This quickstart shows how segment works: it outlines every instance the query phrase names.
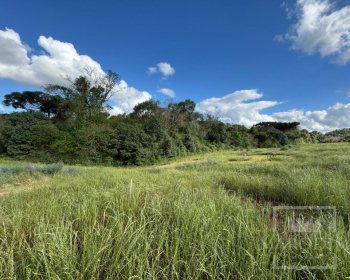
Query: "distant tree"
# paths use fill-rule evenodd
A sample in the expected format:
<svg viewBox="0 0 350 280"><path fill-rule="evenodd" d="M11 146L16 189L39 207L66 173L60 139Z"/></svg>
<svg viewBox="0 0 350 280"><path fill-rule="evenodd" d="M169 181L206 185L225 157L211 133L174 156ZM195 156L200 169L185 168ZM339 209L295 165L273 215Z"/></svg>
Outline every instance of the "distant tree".
<svg viewBox="0 0 350 280"><path fill-rule="evenodd" d="M39 110L41 107L42 102L44 93L39 91L26 91L22 92L13 92L9 94L5 94L3 102L5 106L11 106L16 109L35 110Z"/></svg>
<svg viewBox="0 0 350 280"><path fill-rule="evenodd" d="M350 133L346 135L344 139L345 142L350 142Z"/></svg>
<svg viewBox="0 0 350 280"><path fill-rule="evenodd" d="M44 150L47 146L47 142L53 142L54 133L53 130L57 132L57 130L46 116L41 113L37 112L29 113L31 112L24 112L20 113L15 113L11 114L7 117L8 129L5 133L8 137L6 151L9 156L17 157L30 156L34 152L40 150Z"/></svg>
<svg viewBox="0 0 350 280"><path fill-rule="evenodd" d="M29 131L28 140L30 143L31 149L29 153L31 157L41 158L48 157L51 162L50 158L53 158L57 155L52 145L54 144L56 140L60 138L60 132L56 126L49 120L38 121L36 124L30 126Z"/></svg>
<svg viewBox="0 0 350 280"><path fill-rule="evenodd" d="M225 143L227 139L227 133L225 124L218 120L212 119L210 119L203 123L206 131L206 138L209 142L214 143Z"/></svg>
<svg viewBox="0 0 350 280"><path fill-rule="evenodd" d="M299 122L260 122L262 123L255 124L253 127L253 128L262 129L274 128L283 132L290 130L294 130L297 129L300 124Z"/></svg>
<svg viewBox="0 0 350 280"><path fill-rule="evenodd" d="M167 138L166 136L161 144L161 151L162 155L168 158L174 157L176 155L176 151L174 142L171 137L167 136Z"/></svg>
<svg viewBox="0 0 350 280"><path fill-rule="evenodd" d="M166 131L166 121L164 115L164 109L159 106L159 102L151 101L146 101L135 106L133 111L130 115L131 119L132 119L142 124L145 132L151 137L153 141L160 142L165 137Z"/></svg>
<svg viewBox="0 0 350 280"><path fill-rule="evenodd" d="M196 152L196 147L194 138L192 134L191 133L190 129L185 129L185 133L184 137L183 144L189 152Z"/></svg>
<svg viewBox="0 0 350 280"><path fill-rule="evenodd" d="M93 123L88 125L81 128L78 132L77 137L78 143L77 147L78 157L82 159L86 162L95 163L102 163L106 162L111 163L111 151L109 150L114 132L112 128L106 125L100 124L95 124Z"/></svg>
<svg viewBox="0 0 350 280"><path fill-rule="evenodd" d="M147 101L140 103L134 107L133 111L130 115L130 117L135 118L140 118L138 119L152 117L160 115L161 109L158 102L152 100L150 100L148 101Z"/></svg>
<svg viewBox="0 0 350 280"><path fill-rule="evenodd" d="M258 147L277 147L286 145L290 143L290 142L285 132L289 129L294 129L294 124L292 125L283 125L280 123L259 123L261 124L254 125L251 129L251 133L253 134ZM282 129L282 130L277 129L276 127L278 127ZM285 128L290 127L287 129Z"/></svg>
<svg viewBox="0 0 350 280"><path fill-rule="evenodd" d="M72 116L73 117L79 120L91 120L95 117L105 112L108 107L107 102L110 98L112 96L113 90L119 79L119 75L109 70L106 75L100 75L90 72L87 75L76 78L69 87L67 87L60 85L49 85L44 88L50 93L53 93L57 96L61 96L69 105L69 109Z"/></svg>
<svg viewBox="0 0 350 280"><path fill-rule="evenodd" d="M119 77L113 72L109 72L104 76L100 76L89 73L74 80L69 86L55 85L50 85L46 87L44 92L38 91L13 92L5 96L4 104L28 111L18 113L4 114L0 115L0 153L8 156L48 161L60 160L73 163L94 163L124 165L140 165L154 162L160 158L170 158L176 156L181 156L200 151L209 151L213 149L233 147L278 147L304 139L304 141L333 141L336 137L326 138L321 134L298 129L299 123L288 123L270 122L260 123L248 129L240 125L230 125L210 116L204 116L195 111L196 105L192 100L186 100L163 107L157 101L151 100L136 105L132 113L115 116L108 116L108 101L112 94Z"/></svg>
<svg viewBox="0 0 350 280"><path fill-rule="evenodd" d="M192 114L194 111L196 106L195 102L189 99L187 99L178 103L170 103L168 106L168 107L172 112L176 112L180 114Z"/></svg>
<svg viewBox="0 0 350 280"><path fill-rule="evenodd" d="M60 117L62 117L64 109L65 111L64 101L61 96L56 95L52 95L39 91L26 91L22 92L13 92L5 95L3 102L5 106L11 106L16 109L23 109L29 111L39 111L45 113L49 118L53 115Z"/></svg>
<svg viewBox="0 0 350 280"><path fill-rule="evenodd" d="M188 122L202 118L201 117L200 113L195 112L195 109L196 105L194 101L187 99L187 100L177 103L170 103L168 106L168 121L170 129L174 129L175 127L180 128L185 126Z"/></svg>
<svg viewBox="0 0 350 280"><path fill-rule="evenodd" d="M325 136L321 133L317 131L313 131L311 132L310 133L310 138L313 143L323 142L325 138Z"/></svg>
<svg viewBox="0 0 350 280"><path fill-rule="evenodd" d="M124 165L141 165L145 163L149 162L149 154L151 150L147 149L151 142L147 134L146 135L140 126L125 123L120 123L116 128L112 137L111 142L111 154L115 162Z"/></svg>
<svg viewBox="0 0 350 280"><path fill-rule="evenodd" d="M329 132L324 135L325 138L329 138L330 137L334 139L334 138L338 139L339 142L344 141L348 141L345 139L347 139L350 133L350 129L348 128L342 128L344 129L339 129L332 131Z"/></svg>
<svg viewBox="0 0 350 280"><path fill-rule="evenodd" d="M8 141L11 134L12 127L8 120L6 115L0 115L0 154L3 154L7 152Z"/></svg>
<svg viewBox="0 0 350 280"><path fill-rule="evenodd" d="M242 125L227 125L226 132L227 130L227 143L231 146L247 148L251 146L253 146L253 138L249 131L249 129Z"/></svg>

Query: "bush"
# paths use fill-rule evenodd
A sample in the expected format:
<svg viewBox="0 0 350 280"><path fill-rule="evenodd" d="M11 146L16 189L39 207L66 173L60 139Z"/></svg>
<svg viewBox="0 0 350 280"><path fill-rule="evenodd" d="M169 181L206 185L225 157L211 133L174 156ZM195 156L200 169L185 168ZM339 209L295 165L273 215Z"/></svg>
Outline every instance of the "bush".
<svg viewBox="0 0 350 280"><path fill-rule="evenodd" d="M51 175L60 172L63 168L65 163L61 162L57 162L59 163L55 163L42 166L38 166L29 164L20 165L8 166L0 166L0 174L10 173L11 174L29 173L32 174L39 173Z"/></svg>
<svg viewBox="0 0 350 280"><path fill-rule="evenodd" d="M111 144L112 156L115 162L119 164L126 165L140 165L151 162L151 149L149 149L152 143L147 134L139 127L128 124L120 124L115 130L111 140Z"/></svg>

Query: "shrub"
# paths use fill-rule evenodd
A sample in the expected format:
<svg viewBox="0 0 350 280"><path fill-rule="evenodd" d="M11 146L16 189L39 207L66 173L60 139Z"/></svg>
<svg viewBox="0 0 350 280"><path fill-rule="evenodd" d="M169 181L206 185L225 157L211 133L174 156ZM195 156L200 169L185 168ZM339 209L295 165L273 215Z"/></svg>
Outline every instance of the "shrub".
<svg viewBox="0 0 350 280"><path fill-rule="evenodd" d="M31 173L29 174L41 173L51 175L60 172L63 168L65 163L61 162L57 162L57 163L50 164L42 166L39 166L30 164L26 164L10 166L1 166L0 169L0 174L3 173L17 174L22 173Z"/></svg>

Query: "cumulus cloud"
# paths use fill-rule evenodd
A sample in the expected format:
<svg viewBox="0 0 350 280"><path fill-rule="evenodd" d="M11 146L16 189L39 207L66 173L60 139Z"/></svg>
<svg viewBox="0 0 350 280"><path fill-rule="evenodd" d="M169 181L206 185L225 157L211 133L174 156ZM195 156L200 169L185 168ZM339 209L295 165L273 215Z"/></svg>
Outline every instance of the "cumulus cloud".
<svg viewBox="0 0 350 280"><path fill-rule="evenodd" d="M167 88L162 88L158 90L158 92L163 94L167 96L172 98L175 97L175 91L171 89Z"/></svg>
<svg viewBox="0 0 350 280"><path fill-rule="evenodd" d="M73 79L81 75L87 70L93 69L94 73L98 75L104 73L100 64L87 55L80 55L75 48L73 44L56 40L51 37L39 36L38 43L43 54L38 55L30 53L30 48L23 43L18 33L11 29L0 30L0 78L7 78L25 84L38 87L48 84L52 84L69 85L68 77ZM140 91L133 87L129 87L125 81L121 81L116 87L111 101L115 108L114 113L121 113L128 112L137 104L150 98L151 96L148 92Z"/></svg>
<svg viewBox="0 0 350 280"><path fill-rule="evenodd" d="M163 77L163 79L167 79L169 77L174 75L175 73L175 69L169 63L165 62L160 62L155 66L149 67L148 70L148 74L152 75L155 74L160 73Z"/></svg>
<svg viewBox="0 0 350 280"><path fill-rule="evenodd" d="M316 130L321 132L325 132L346 127L350 127L350 103L346 104L338 103L325 109L321 110L308 111L295 109L288 111L283 111L270 114L263 114L262 110L282 104L280 102L274 101L256 101L264 96L255 89L251 90L243 90L237 91L220 98L212 98L206 99L197 104L197 111L214 116L227 123L240 124L250 127L256 123L268 121L291 122L301 122L301 127L311 131Z"/></svg>
<svg viewBox="0 0 350 280"><path fill-rule="evenodd" d="M29 63L29 58L27 57L28 47L22 44L21 40L18 34L14 31L10 29L6 29L4 30L0 30L0 47L1 45L0 52L1 64L0 73L4 72L2 68L20 65L25 65Z"/></svg>
<svg viewBox="0 0 350 280"><path fill-rule="evenodd" d="M149 67L148 70L148 74L152 75L158 73L158 67Z"/></svg>
<svg viewBox="0 0 350 280"><path fill-rule="evenodd" d="M119 114L128 113L132 112L133 108L138 104L149 100L153 97L146 91L140 91L133 87L129 87L127 83L123 80L122 80L116 88L111 100L118 105L112 106L111 114L117 115Z"/></svg>
<svg viewBox="0 0 350 280"><path fill-rule="evenodd" d="M347 64L350 60L350 5L339 8L328 0L297 0L296 8L292 16L296 18L296 23L292 26L287 34L275 36L278 41L284 40L291 41L293 49L298 50L310 55L318 53L323 57L331 57L333 62L342 65ZM289 16L291 15L290 11L287 11Z"/></svg>
<svg viewBox="0 0 350 280"><path fill-rule="evenodd" d="M272 117L277 121L283 121L287 122L296 121L300 122L302 127L311 130L316 130L322 132L326 132L337 129L343 128L350 127L350 103L346 104L340 103L336 103L335 105L331 106L326 109L322 110L309 111L299 110L292 110L284 112L280 112L272 114Z"/></svg>
<svg viewBox="0 0 350 280"><path fill-rule="evenodd" d="M79 55L72 44L55 40L51 37L40 36L38 40L38 44L41 48L44 54L38 55L30 54L27 46L23 44L18 33L11 29L6 29L0 32L0 78L7 78L25 84L33 86L42 86L51 83L68 84L67 77L76 77L80 75L84 69L94 69L96 72L103 73L101 65L88 56L84 55Z"/></svg>
<svg viewBox="0 0 350 280"><path fill-rule="evenodd" d="M5 108L1 103L0 105L0 114L6 113L5 112Z"/></svg>
<svg viewBox="0 0 350 280"><path fill-rule="evenodd" d="M255 89L250 90L243 90L237 91L220 98L216 98L216 97L203 100L197 104L197 111L198 111L204 114L209 114L220 119L225 122L230 123L236 123L248 126L254 125L255 123L275 120L271 116L261 113L262 110L278 105L280 103L276 101L255 101L261 98L264 95Z"/></svg>

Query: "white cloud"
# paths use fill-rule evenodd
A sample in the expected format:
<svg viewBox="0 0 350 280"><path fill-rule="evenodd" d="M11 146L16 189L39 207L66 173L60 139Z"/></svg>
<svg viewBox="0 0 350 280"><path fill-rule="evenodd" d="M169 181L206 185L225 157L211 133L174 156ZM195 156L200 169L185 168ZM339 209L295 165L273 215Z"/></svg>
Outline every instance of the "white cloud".
<svg viewBox="0 0 350 280"><path fill-rule="evenodd" d="M158 90L158 92L163 94L167 96L172 98L175 97L175 91L171 89L167 88L162 88Z"/></svg>
<svg viewBox="0 0 350 280"><path fill-rule="evenodd" d="M250 90L244 90L236 91L221 98L212 98L206 99L198 103L196 109L203 114L209 114L220 119L225 122L243 124L241 125L251 126L256 123L275 120L271 116L259 113L263 110L280 104L276 101L254 101L264 96L255 89Z"/></svg>
<svg viewBox="0 0 350 280"><path fill-rule="evenodd" d="M149 67L148 69L148 73L151 75L156 74L158 72L158 68L156 67Z"/></svg>
<svg viewBox="0 0 350 280"><path fill-rule="evenodd" d="M262 110L281 104L280 102L274 101L256 101L264 96L256 90L240 90L227 95L221 98L211 98L203 100L197 104L197 111L206 114L212 115L227 123L240 124L244 125L248 127L260 122L270 121L291 122L301 122L301 127L311 131L316 130L321 132L325 132L346 127L350 127L350 103L346 104L338 103L323 110L308 111L295 109L288 111L277 112L272 114L263 114Z"/></svg>
<svg viewBox="0 0 350 280"><path fill-rule="evenodd" d="M5 29L4 31L0 29L0 57L1 61L0 68L0 73L2 73L5 66L10 67L8 68L14 67L18 65L25 65L29 63L29 59L27 55L28 48L22 44L19 36L16 32L10 29Z"/></svg>
<svg viewBox="0 0 350 280"><path fill-rule="evenodd" d="M5 108L1 103L0 105L0 114L6 113L5 112Z"/></svg>
<svg viewBox="0 0 350 280"><path fill-rule="evenodd" d="M69 85L67 78L73 79L81 75L88 69L93 69L96 75L104 73L100 64L87 55L80 55L75 48L73 44L59 41L51 37L39 36L38 43L44 54L36 55L29 52L29 47L23 44L18 33L11 29L0 30L0 78L7 78L25 84L38 87L53 83L54 84ZM133 87L129 87L125 81L121 81L115 88L111 101L113 106L122 112L128 112L137 104L151 98L151 96L148 92L140 91ZM113 110L116 114L117 109Z"/></svg>
<svg viewBox="0 0 350 280"><path fill-rule="evenodd" d="M307 111L301 110L293 110L285 112L280 112L272 114L272 117L277 121L287 121L285 122L297 121L301 123L301 127L305 128L309 130L316 130L322 132L326 132L337 129L343 128L350 127L350 103L346 104L340 103L336 103L335 105L331 106L324 110Z"/></svg>
<svg viewBox="0 0 350 280"><path fill-rule="evenodd" d="M275 38L279 40L283 39L291 42L293 49L298 50L310 55L318 53L323 57L331 57L334 63L344 65L350 61L350 5L338 8L328 0L297 0L296 9L293 14L298 21L293 25L288 33L283 36L279 35Z"/></svg>
<svg viewBox="0 0 350 280"><path fill-rule="evenodd" d="M119 114L128 113L132 112L133 108L138 104L146 101L151 99L153 97L146 91L140 91L133 87L129 87L127 83L123 80L122 80L116 88L111 100L118 105L112 106L111 114L117 115Z"/></svg>
<svg viewBox="0 0 350 280"><path fill-rule="evenodd" d="M158 73L160 73L163 77L163 79L166 79L171 76L175 74L175 70L169 63L165 62L160 62L155 66L149 67L148 70L148 74L152 75Z"/></svg>
<svg viewBox="0 0 350 280"><path fill-rule="evenodd" d="M93 69L99 73L104 73L100 65L88 56L84 55L79 55L73 45L69 43L62 42L55 40L51 37L40 36L38 40L38 44L45 53L40 55L29 54L28 48L21 41L19 34L10 28L0 32L0 78L8 78L24 84L35 86L42 86L51 83L57 83L67 85L67 77L75 78L80 75L84 69Z"/></svg>

